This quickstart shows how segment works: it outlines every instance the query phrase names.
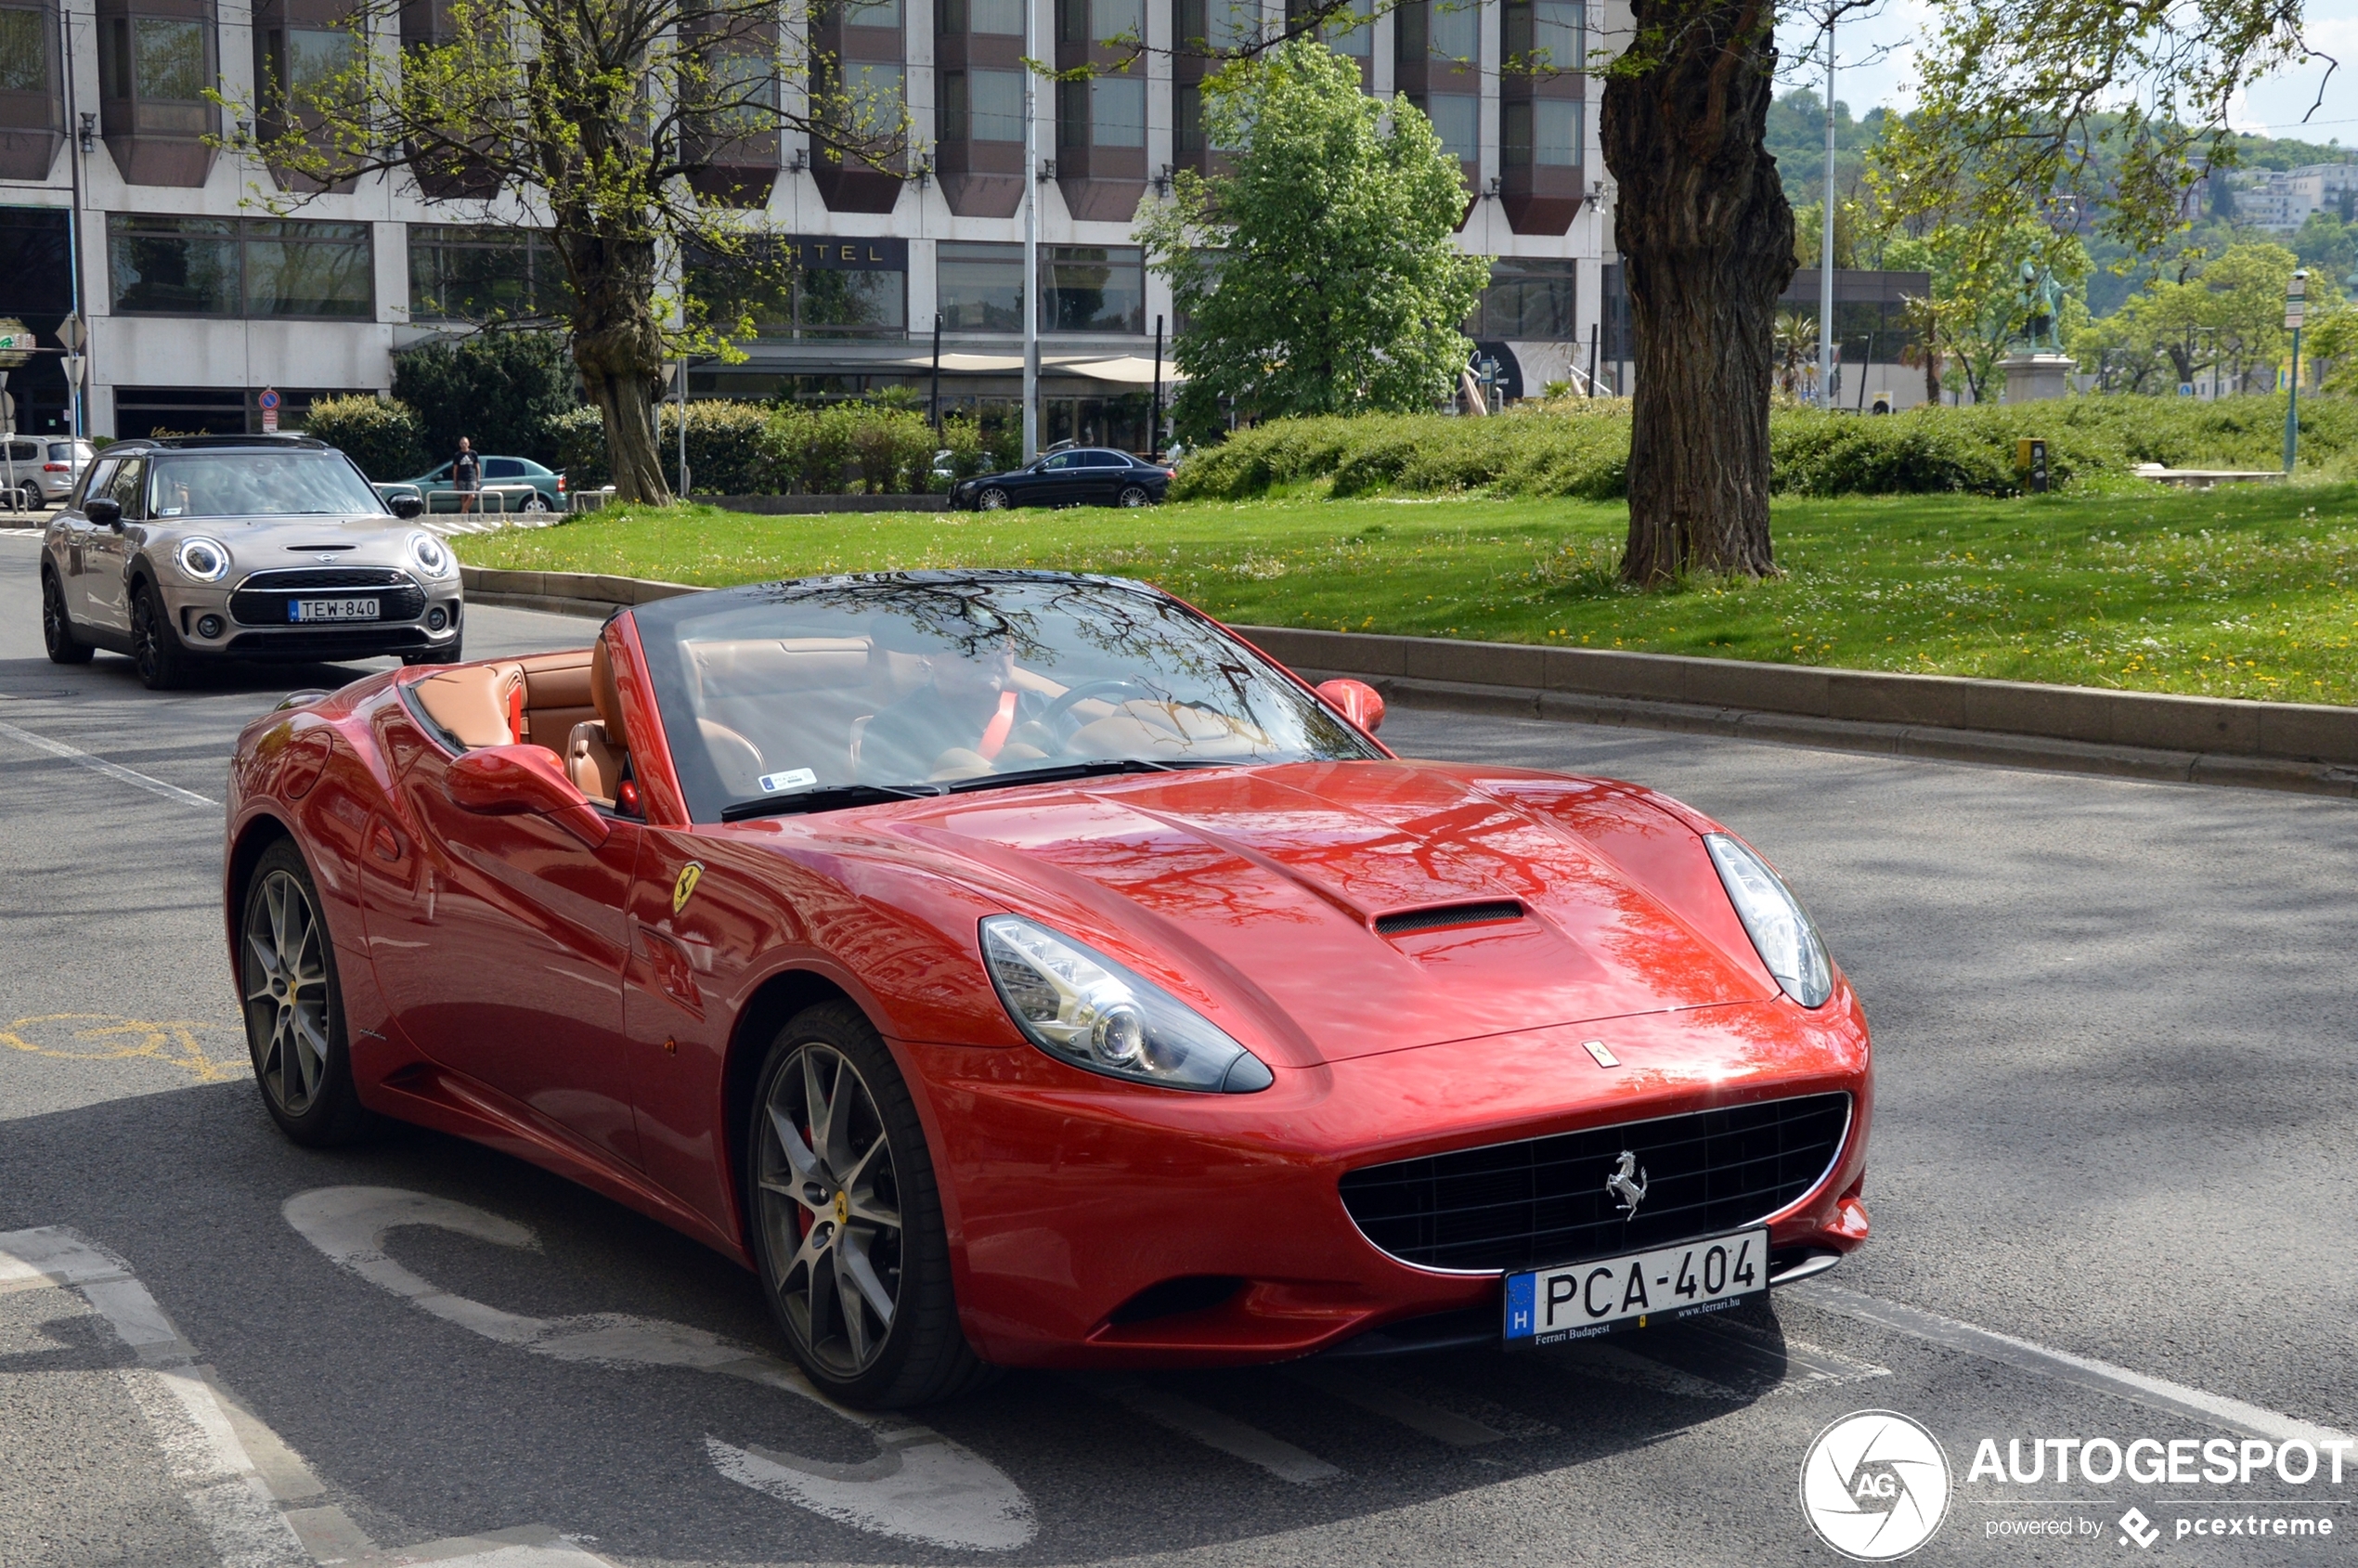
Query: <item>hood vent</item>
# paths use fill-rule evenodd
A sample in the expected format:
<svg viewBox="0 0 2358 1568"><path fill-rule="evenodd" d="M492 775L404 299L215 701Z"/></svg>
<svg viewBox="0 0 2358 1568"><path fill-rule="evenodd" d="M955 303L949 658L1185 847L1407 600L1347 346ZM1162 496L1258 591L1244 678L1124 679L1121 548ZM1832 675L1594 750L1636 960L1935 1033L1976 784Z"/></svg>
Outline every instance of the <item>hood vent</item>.
<svg viewBox="0 0 2358 1568"><path fill-rule="evenodd" d="M1496 901L1440 906L1385 915L1376 919L1375 927L1380 936L1392 937L1435 929L1507 922L1523 918L1524 908L1516 901Z"/></svg>

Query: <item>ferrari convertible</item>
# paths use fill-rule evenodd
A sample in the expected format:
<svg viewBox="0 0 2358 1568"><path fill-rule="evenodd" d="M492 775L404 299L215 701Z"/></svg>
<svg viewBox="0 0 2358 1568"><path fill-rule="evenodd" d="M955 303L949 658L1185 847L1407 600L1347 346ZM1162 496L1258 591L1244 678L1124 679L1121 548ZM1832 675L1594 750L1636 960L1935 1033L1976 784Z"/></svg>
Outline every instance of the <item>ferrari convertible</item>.
<svg viewBox="0 0 2358 1568"><path fill-rule="evenodd" d="M952 1396L1004 1367L1207 1367L1488 1342L1509 1351L1731 1309L1859 1246L1872 1072L1864 1016L1808 916L1768 863L1724 827L1647 788L1606 780L1397 758L1375 739L1382 701L1357 681L1311 686L1190 606L1140 583L1026 570L825 577L683 595L616 614L581 651L376 674L332 693L298 693L244 730L232 765L225 883L227 935L265 1107L290 1138L313 1146L352 1141L390 1118L503 1148L674 1226L754 1270L794 1355L835 1398L882 1408Z"/></svg>

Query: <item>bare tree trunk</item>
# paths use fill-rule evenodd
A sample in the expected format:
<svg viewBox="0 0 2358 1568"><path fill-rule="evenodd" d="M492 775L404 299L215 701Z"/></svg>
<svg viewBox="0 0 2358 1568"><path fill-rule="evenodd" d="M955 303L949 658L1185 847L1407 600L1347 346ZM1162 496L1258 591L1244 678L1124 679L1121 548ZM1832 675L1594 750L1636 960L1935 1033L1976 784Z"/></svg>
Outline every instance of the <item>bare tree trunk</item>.
<svg viewBox="0 0 2358 1568"><path fill-rule="evenodd" d="M577 291L572 351L587 394L601 410L617 499L660 505L670 501L653 425L664 365L662 336L652 313L655 250L650 241L598 238L584 226L572 231L582 236L567 244L569 272Z"/></svg>
<svg viewBox="0 0 2358 1568"><path fill-rule="evenodd" d="M1771 8L1755 0L1636 0L1632 53L1643 67L1607 84L1601 113L1601 146L1620 189L1615 219L1635 335L1636 380L1628 487L1631 521L1622 576L1641 586L1664 583L1691 569L1760 577L1775 574L1768 519L1770 474L1768 419L1776 301L1796 268L1794 220L1764 139L1774 63Z"/></svg>

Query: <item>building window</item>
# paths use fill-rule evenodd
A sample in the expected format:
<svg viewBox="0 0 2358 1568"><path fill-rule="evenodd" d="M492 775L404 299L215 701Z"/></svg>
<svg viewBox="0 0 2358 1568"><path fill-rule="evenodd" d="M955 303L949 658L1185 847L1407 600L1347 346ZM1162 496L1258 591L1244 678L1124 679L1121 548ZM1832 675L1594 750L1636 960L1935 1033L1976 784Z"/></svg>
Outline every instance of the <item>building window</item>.
<svg viewBox="0 0 2358 1568"><path fill-rule="evenodd" d="M340 30L300 28L265 29L259 39L259 81L264 116L274 119L287 111L317 109L358 60L358 40L353 32Z"/></svg>
<svg viewBox="0 0 2358 1568"><path fill-rule="evenodd" d="M0 7L0 93L37 95L44 100L38 107L40 127L49 124L49 107L46 100L51 92L48 36L52 23L47 11ZM13 127L25 123L12 116L0 122L0 125Z"/></svg>
<svg viewBox="0 0 2358 1568"><path fill-rule="evenodd" d="M1570 261L1503 257L1493 260L1491 281L1465 329L1468 335L1485 340L1570 340L1576 332L1576 264Z"/></svg>
<svg viewBox="0 0 2358 1568"><path fill-rule="evenodd" d="M1502 15L1503 54L1525 73L1546 74L1579 71L1585 65L1585 6L1581 0L1508 0Z"/></svg>
<svg viewBox="0 0 2358 1568"><path fill-rule="evenodd" d="M844 26L853 27L898 30L903 25L900 0L847 0L843 14Z"/></svg>
<svg viewBox="0 0 2358 1568"><path fill-rule="evenodd" d="M110 17L100 33L101 76L108 97L151 102L201 103L213 76L208 68L206 24L195 19L144 17Z"/></svg>
<svg viewBox="0 0 2358 1568"><path fill-rule="evenodd" d="M1353 0L1347 8L1351 20L1337 19L1323 30L1328 45L1337 52L1350 58L1365 60L1371 57L1373 42L1372 0Z"/></svg>
<svg viewBox="0 0 2358 1568"><path fill-rule="evenodd" d="M1174 150L1182 158L1200 153L1205 148L1201 87L1194 83L1174 85L1173 94L1174 126Z"/></svg>
<svg viewBox="0 0 2358 1568"><path fill-rule="evenodd" d="M1020 245L944 241L937 246L937 301L944 330L971 332L1017 332L1022 330L1023 251Z"/></svg>
<svg viewBox="0 0 2358 1568"><path fill-rule="evenodd" d="M112 307L117 313L265 317L373 319L373 263L369 225L253 219L205 219L110 214L109 224Z"/></svg>
<svg viewBox="0 0 2358 1568"><path fill-rule="evenodd" d="M1022 37L1025 32L1024 0L969 0L971 31L975 33Z"/></svg>
<svg viewBox="0 0 2358 1568"><path fill-rule="evenodd" d="M1257 0L1177 0L1174 8L1174 32L1182 49L1198 52L1233 50L1244 45L1258 30L1262 11Z"/></svg>
<svg viewBox="0 0 2358 1568"><path fill-rule="evenodd" d="M1505 103L1500 107L1504 162L1510 166L1572 166L1582 162L1583 106L1580 100L1546 98Z"/></svg>
<svg viewBox="0 0 2358 1568"><path fill-rule="evenodd" d="M956 81L962 109L956 132L944 131L942 140L971 138L977 141L1020 143L1024 138L1024 72L1011 70L974 70L962 73L949 73L944 82Z"/></svg>
<svg viewBox="0 0 2358 1568"><path fill-rule="evenodd" d="M548 236L537 231L505 227L412 225L407 233L411 320L496 321L567 314L570 307L570 285Z"/></svg>
<svg viewBox="0 0 2358 1568"><path fill-rule="evenodd" d="M1093 145L1107 147L1143 148L1146 144L1147 93L1145 81L1126 76L1097 77L1089 84Z"/></svg>
<svg viewBox="0 0 2358 1568"><path fill-rule="evenodd" d="M1446 153L1463 162L1475 162L1479 156L1479 97L1473 94L1427 94L1421 100L1410 99L1427 115Z"/></svg>
<svg viewBox="0 0 2358 1568"><path fill-rule="evenodd" d="M1056 246L1043 248L1041 324L1043 331L1140 334L1146 330L1143 254L1136 247Z"/></svg>
<svg viewBox="0 0 2358 1568"><path fill-rule="evenodd" d="M1430 0L1426 6L1427 58L1472 63L1478 56L1479 10L1475 0Z"/></svg>
<svg viewBox="0 0 2358 1568"><path fill-rule="evenodd" d="M687 277L688 293L706 309L706 318L723 333L732 333L749 317L758 337L824 338L900 335L906 326L906 240L773 240L794 263L783 275L771 266L747 266L734 258L706 256L690 265ZM778 252L769 252L760 261L777 260Z"/></svg>

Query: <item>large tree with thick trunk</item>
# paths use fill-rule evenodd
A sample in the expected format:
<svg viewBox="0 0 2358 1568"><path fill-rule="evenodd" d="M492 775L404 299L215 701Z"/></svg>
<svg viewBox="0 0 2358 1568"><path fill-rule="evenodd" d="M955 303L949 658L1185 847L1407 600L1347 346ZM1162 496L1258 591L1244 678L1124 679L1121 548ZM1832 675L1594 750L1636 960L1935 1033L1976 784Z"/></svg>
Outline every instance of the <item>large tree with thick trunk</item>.
<svg viewBox="0 0 2358 1568"><path fill-rule="evenodd" d="M669 362L693 349L728 351L721 335L748 322L716 323L686 285L685 256L725 266L735 297L757 292L760 275L791 265L751 228L735 183L751 168L777 168L781 132L804 132L831 158L887 167L902 144L906 122L898 103L814 84L841 78L805 48L811 6L840 0L356 0L340 29L343 62L266 79L260 104L233 106L262 128L253 150L279 184L266 203L280 211L370 175L399 176L481 221L547 229L569 287L546 323L566 325L584 392L602 412L617 493L624 500L668 500L652 421Z"/></svg>
<svg viewBox="0 0 2358 1568"><path fill-rule="evenodd" d="M1769 532L1768 413L1776 302L1795 270L1794 219L1764 136L1774 85L1773 6L1765 0L1636 0L1632 43L1605 89L1600 144L1618 186L1616 233L1631 311L1636 378L1628 477L1630 525L1622 574L1641 586L1665 582L1691 569L1763 577L1775 571Z"/></svg>

